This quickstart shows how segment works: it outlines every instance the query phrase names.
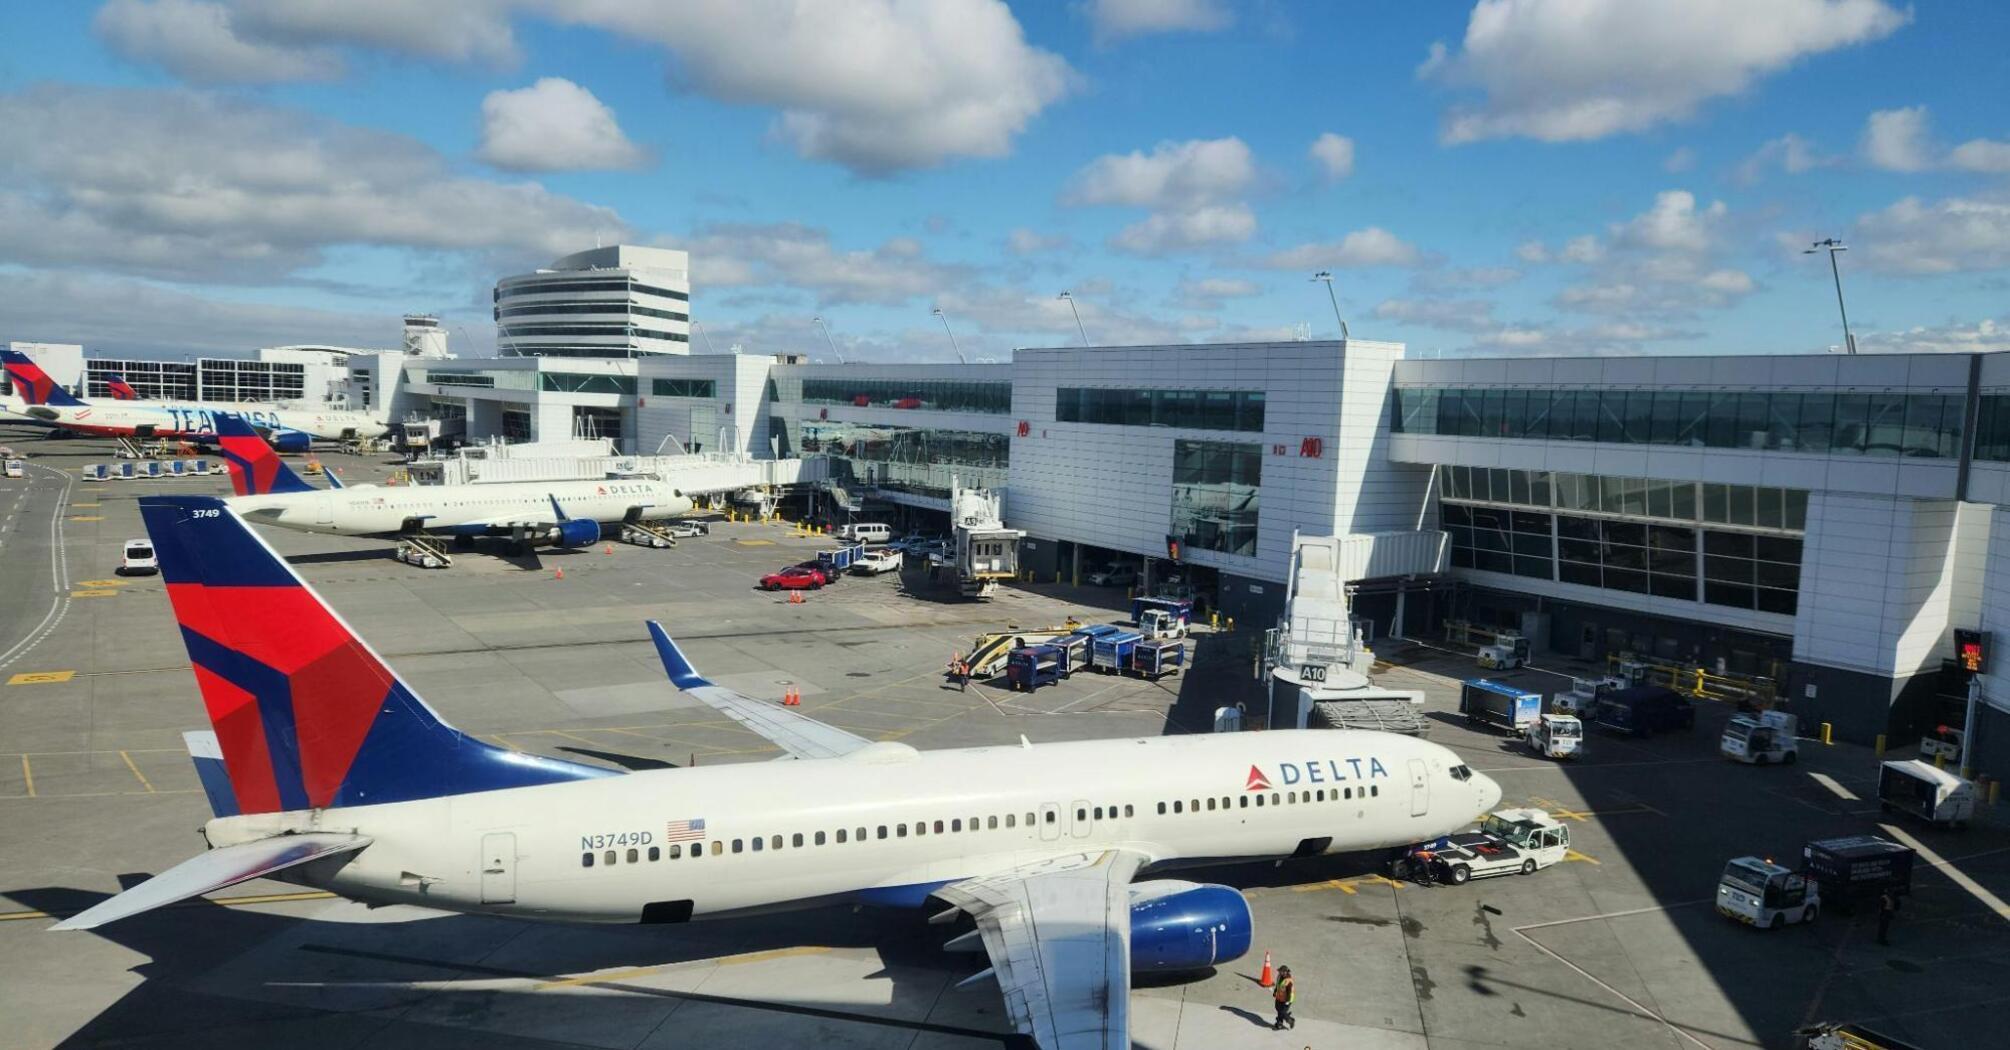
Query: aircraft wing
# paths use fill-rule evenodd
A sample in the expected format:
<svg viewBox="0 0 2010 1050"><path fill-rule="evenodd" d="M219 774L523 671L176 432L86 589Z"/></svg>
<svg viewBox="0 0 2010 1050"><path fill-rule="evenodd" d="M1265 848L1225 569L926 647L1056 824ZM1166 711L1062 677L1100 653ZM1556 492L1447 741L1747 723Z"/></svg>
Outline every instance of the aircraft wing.
<svg viewBox="0 0 2010 1050"><path fill-rule="evenodd" d="M1148 858L1131 851L1111 850L1070 855L942 887L935 895L973 915L1012 1024L1044 1050L1129 1050L1130 880Z"/></svg>
<svg viewBox="0 0 2010 1050"><path fill-rule="evenodd" d="M52 927L56 930L88 929L324 857L361 849L373 840L356 834L309 833L280 836L213 849L175 866Z"/></svg>
<svg viewBox="0 0 2010 1050"><path fill-rule="evenodd" d="M771 701L763 701L714 684L699 674L657 621L648 621L649 630L669 678L676 686L777 745L794 758L834 758L867 746L871 741L787 709Z"/></svg>

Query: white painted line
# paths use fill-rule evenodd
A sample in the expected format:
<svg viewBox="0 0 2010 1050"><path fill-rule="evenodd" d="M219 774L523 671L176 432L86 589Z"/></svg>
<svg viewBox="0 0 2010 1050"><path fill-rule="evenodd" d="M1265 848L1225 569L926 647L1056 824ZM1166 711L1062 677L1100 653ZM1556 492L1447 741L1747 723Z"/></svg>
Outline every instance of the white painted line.
<svg viewBox="0 0 2010 1050"><path fill-rule="evenodd" d="M1879 827L1899 841L1915 850L1918 855L1926 859L1931 865L1942 869L1948 877L1998 916L2010 918L2010 905L1968 876L1903 829L1891 824L1880 824Z"/></svg>
<svg viewBox="0 0 2010 1050"><path fill-rule="evenodd" d="M1519 928L1512 931L1527 943L1631 1007L1640 1015L1663 1024L1671 1033L1703 1050L1716 1050L1658 1013L1595 976L1533 938ZM1662 909L1648 908L1640 911L1653 911Z"/></svg>
<svg viewBox="0 0 2010 1050"><path fill-rule="evenodd" d="M1861 797L1828 775L1817 772L1810 772L1809 777L1839 797L1845 800L1860 801Z"/></svg>

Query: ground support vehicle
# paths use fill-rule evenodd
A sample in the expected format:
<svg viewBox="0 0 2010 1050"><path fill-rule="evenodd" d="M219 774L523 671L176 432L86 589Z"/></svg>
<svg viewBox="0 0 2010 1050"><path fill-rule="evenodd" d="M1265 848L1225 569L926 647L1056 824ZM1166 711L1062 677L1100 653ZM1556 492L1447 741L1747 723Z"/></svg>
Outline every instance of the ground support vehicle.
<svg viewBox="0 0 2010 1050"><path fill-rule="evenodd" d="M1977 793L1973 782L1924 761L1884 761L1880 770L1878 797L1882 810L1904 812L1936 825L1963 827L1974 814Z"/></svg>
<svg viewBox="0 0 2010 1050"><path fill-rule="evenodd" d="M1015 691L1031 692L1044 685L1054 684L1064 677L1065 653L1056 645L1032 645L1013 649L1007 658L1006 671L1009 687Z"/></svg>
<svg viewBox="0 0 2010 1050"><path fill-rule="evenodd" d="M1184 665L1186 652L1184 643L1176 639L1149 639L1138 643L1132 651L1130 669L1137 676L1148 679L1154 679L1178 673Z"/></svg>
<svg viewBox="0 0 2010 1050"><path fill-rule="evenodd" d="M1865 903L1874 903L1888 888L1904 895L1909 892L1916 853L1911 848L1875 835L1857 835L1808 842L1803 849L1803 872L1820 887L1821 898L1830 906L1845 912Z"/></svg>
<svg viewBox="0 0 2010 1050"><path fill-rule="evenodd" d="M834 550L820 551L816 557L817 564L822 571L826 582L836 582L855 562L865 549L862 545L847 545Z"/></svg>
<svg viewBox="0 0 2010 1050"><path fill-rule="evenodd" d="M899 571L903 562L903 554L890 548L869 548L861 553L852 563L850 572L860 575L877 575L892 571Z"/></svg>
<svg viewBox="0 0 2010 1050"><path fill-rule="evenodd" d="M1759 856L1737 857L1728 862L1721 876L1714 905L1720 914L1759 928L1778 929L1787 924L1811 922L1817 917L1821 904L1819 887L1803 874Z"/></svg>
<svg viewBox="0 0 2010 1050"><path fill-rule="evenodd" d="M1635 686L1602 695L1592 706L1589 722L1600 727L1642 737L1658 732L1694 728L1695 708L1688 700L1672 690L1658 686Z"/></svg>
<svg viewBox="0 0 2010 1050"><path fill-rule="evenodd" d="M1461 689L1459 710L1473 724L1493 724L1518 734L1526 732L1535 725L1541 713L1542 694L1485 679L1465 681Z"/></svg>
<svg viewBox="0 0 2010 1050"><path fill-rule="evenodd" d="M1138 633L1120 629L1096 638L1090 644L1090 667L1103 673L1121 674L1129 669L1133 652L1138 644L1144 640Z"/></svg>
<svg viewBox="0 0 2010 1050"><path fill-rule="evenodd" d="M1432 879L1460 885L1474 878L1513 874L1528 874L1560 862L1569 854L1570 842L1569 829L1544 811L1533 809L1505 809L1486 815L1477 831L1447 837L1426 846L1427 857L1409 864L1414 877L1420 862Z"/></svg>
<svg viewBox="0 0 2010 1050"><path fill-rule="evenodd" d="M1574 715L1550 713L1544 713L1528 731L1527 739L1530 749L1539 756L1549 758L1579 758L1583 753L1584 730L1581 720Z"/></svg>
<svg viewBox="0 0 2010 1050"><path fill-rule="evenodd" d="M1794 764L1798 759L1797 718L1791 713L1772 710L1750 715L1736 715L1729 720L1720 739L1720 753L1730 759L1750 764Z"/></svg>
<svg viewBox="0 0 2010 1050"><path fill-rule="evenodd" d="M1497 635L1494 643L1480 648L1477 655L1477 664L1481 669L1508 670L1525 666L1530 654L1530 645L1526 638L1516 633L1504 632Z"/></svg>

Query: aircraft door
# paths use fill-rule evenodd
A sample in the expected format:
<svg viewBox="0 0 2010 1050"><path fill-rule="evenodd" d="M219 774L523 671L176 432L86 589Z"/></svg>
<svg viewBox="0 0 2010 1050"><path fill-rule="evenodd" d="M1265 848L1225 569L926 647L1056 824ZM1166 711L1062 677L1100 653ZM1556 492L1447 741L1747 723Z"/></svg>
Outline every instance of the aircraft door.
<svg viewBox="0 0 2010 1050"><path fill-rule="evenodd" d="M1061 806L1057 803L1045 803L1040 806L1040 827L1039 834L1041 839L1049 841L1059 839L1061 832L1059 824Z"/></svg>
<svg viewBox="0 0 2010 1050"><path fill-rule="evenodd" d="M317 509L317 524L332 524L334 515L333 496L325 494L318 497L316 501Z"/></svg>
<svg viewBox="0 0 2010 1050"><path fill-rule="evenodd" d="M1420 759L1412 759L1408 762L1412 791L1412 816L1424 816L1428 810L1428 773L1426 761Z"/></svg>
<svg viewBox="0 0 2010 1050"><path fill-rule="evenodd" d="M1088 837L1092 829L1092 823L1090 818L1091 804L1086 800L1076 800L1073 804L1073 819L1071 823L1071 830L1074 837L1079 838Z"/></svg>
<svg viewBox="0 0 2010 1050"><path fill-rule="evenodd" d="M511 903L515 900L515 873L516 850L514 833L486 833L482 840L481 901L485 904Z"/></svg>

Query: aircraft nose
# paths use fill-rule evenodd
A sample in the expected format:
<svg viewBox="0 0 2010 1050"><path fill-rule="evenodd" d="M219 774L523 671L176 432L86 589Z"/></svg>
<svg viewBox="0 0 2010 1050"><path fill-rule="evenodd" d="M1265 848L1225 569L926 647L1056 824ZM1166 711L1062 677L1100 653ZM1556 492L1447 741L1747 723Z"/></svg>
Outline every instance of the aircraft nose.
<svg viewBox="0 0 2010 1050"><path fill-rule="evenodd" d="M1478 786L1478 793L1481 813L1491 812L1498 804L1502 796L1501 786L1494 780L1484 774L1475 774L1474 779Z"/></svg>

